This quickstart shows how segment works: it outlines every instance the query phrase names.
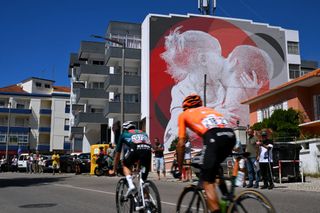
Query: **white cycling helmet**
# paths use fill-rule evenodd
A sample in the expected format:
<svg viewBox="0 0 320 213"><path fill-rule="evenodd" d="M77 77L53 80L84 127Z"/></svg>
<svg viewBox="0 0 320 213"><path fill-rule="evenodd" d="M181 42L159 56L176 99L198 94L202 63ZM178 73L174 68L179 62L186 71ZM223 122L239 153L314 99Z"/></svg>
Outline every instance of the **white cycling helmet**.
<svg viewBox="0 0 320 213"><path fill-rule="evenodd" d="M136 128L135 123L134 125L133 121L127 121L122 124L122 128L126 130L133 128Z"/></svg>

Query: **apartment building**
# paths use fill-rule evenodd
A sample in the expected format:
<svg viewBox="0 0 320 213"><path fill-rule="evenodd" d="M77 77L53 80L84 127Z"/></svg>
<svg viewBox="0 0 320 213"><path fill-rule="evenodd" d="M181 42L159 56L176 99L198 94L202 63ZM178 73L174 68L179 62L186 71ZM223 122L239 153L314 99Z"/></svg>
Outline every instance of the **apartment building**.
<svg viewBox="0 0 320 213"><path fill-rule="evenodd" d="M115 142L119 135L119 131L112 131L112 127L117 127L123 115L124 121L129 120L136 121L139 125L140 117L140 79L141 71L140 67L141 37L140 24L117 22L110 22L106 31L104 37L119 42L114 43L102 40L104 42L82 41L80 45L79 53L72 53L70 56L69 70L68 74L71 84L71 121L70 138L75 152L89 152L91 145L99 143L106 143ZM121 101L122 85L121 76L123 63L124 65L124 97L123 114L121 110ZM120 43L125 45L118 45Z"/></svg>
<svg viewBox="0 0 320 213"><path fill-rule="evenodd" d="M69 130L70 94L70 89L67 87L55 86L54 81L35 77L31 77L16 84L0 88L0 153L3 154L6 152L7 141L8 143L8 154L16 154L19 149L24 152L34 151L47 152L54 150L59 150L69 152L71 148L68 135Z"/></svg>

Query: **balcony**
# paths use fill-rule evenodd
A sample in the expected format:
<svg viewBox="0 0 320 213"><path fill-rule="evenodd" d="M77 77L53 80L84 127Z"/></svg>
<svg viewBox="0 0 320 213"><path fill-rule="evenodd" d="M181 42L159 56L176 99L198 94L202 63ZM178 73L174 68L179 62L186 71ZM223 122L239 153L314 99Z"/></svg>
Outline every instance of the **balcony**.
<svg viewBox="0 0 320 213"><path fill-rule="evenodd" d="M86 125L87 124L107 124L108 122L108 120L104 117L103 113L90 113L80 112L75 116L75 120L74 125L76 127L82 127Z"/></svg>
<svg viewBox="0 0 320 213"><path fill-rule="evenodd" d="M121 102L107 102L104 112L105 117L116 117L120 115L121 111ZM124 113L127 114L135 114L140 115L140 103L129 103L125 102L124 105Z"/></svg>
<svg viewBox="0 0 320 213"><path fill-rule="evenodd" d="M105 90L109 92L116 91L121 87L121 74L111 74L109 75L108 75L106 80L105 83ZM135 75L125 75L124 84L126 89L128 89L128 87L140 87L141 83L141 76Z"/></svg>
<svg viewBox="0 0 320 213"><path fill-rule="evenodd" d="M100 89L94 89L82 88L76 91L76 103L80 102L78 101L83 101L89 99L108 99L108 94L104 91L106 90Z"/></svg>
<svg viewBox="0 0 320 213"><path fill-rule="evenodd" d="M31 109L23 109L11 108L10 111L10 113L15 114L25 115L29 115L33 112L32 111ZM9 108L0 108L0 113L5 113L5 114L9 113Z"/></svg>
<svg viewBox="0 0 320 213"><path fill-rule="evenodd" d="M82 64L78 70L77 68L77 78L80 80L87 80L80 78L84 75L92 75L107 76L105 75L109 74L109 67L103 65L99 65L83 64L83 66Z"/></svg>
<svg viewBox="0 0 320 213"><path fill-rule="evenodd" d="M85 88L85 83L81 81L76 81L72 83L72 85L73 89L84 88Z"/></svg>
<svg viewBox="0 0 320 213"><path fill-rule="evenodd" d="M30 127L16 127L10 126L10 134L11 132L18 133L29 133L30 131ZM0 132L7 132L7 126L1 125L0 126Z"/></svg>
<svg viewBox="0 0 320 213"><path fill-rule="evenodd" d="M51 115L52 111L51 109L40 109L40 115Z"/></svg>
<svg viewBox="0 0 320 213"><path fill-rule="evenodd" d="M39 133L50 133L51 132L51 128L49 127L39 127Z"/></svg>
<svg viewBox="0 0 320 213"><path fill-rule="evenodd" d="M119 60L122 60L122 48L120 47L115 47L109 46L106 52L106 64L109 66L115 66L117 63L118 65ZM141 50L139 49L126 48L125 51L125 60L136 61L140 61L141 57Z"/></svg>
<svg viewBox="0 0 320 213"><path fill-rule="evenodd" d="M81 41L78 57L80 59L87 59L91 58L100 59L104 60L105 48L105 44L102 42L97 42Z"/></svg>

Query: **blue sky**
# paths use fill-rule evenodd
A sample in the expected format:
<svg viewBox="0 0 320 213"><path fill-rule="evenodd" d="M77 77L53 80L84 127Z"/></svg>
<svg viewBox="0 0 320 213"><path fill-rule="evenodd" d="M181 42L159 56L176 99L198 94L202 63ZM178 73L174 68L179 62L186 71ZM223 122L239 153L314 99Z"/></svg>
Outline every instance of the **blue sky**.
<svg viewBox="0 0 320 213"><path fill-rule="evenodd" d="M110 21L124 21L141 23L148 13L170 14L168 13L183 14L192 13L198 15L197 0L120 0L116 1L108 0L4 0L0 2L0 49L0 70L1 74L0 87L17 83L31 76L55 80L58 86L69 86L69 80L67 76L70 53L78 51L81 40L94 40L89 36L93 34L104 35L107 26ZM320 7L320 1L312 0L299 0L295 1L287 0L271 0L267 1L247 0L217 0L217 9L214 15L218 16L239 18L252 20L299 31L300 39L300 52L303 59L320 61L320 44L319 40L320 26L318 15Z"/></svg>

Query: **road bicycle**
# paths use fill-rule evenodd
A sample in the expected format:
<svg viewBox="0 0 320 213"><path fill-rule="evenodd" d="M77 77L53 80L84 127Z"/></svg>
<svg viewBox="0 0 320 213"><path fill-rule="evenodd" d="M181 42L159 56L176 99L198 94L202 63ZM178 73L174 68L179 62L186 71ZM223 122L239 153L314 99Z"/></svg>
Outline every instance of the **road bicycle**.
<svg viewBox="0 0 320 213"><path fill-rule="evenodd" d="M132 178L133 178L136 189L134 192L127 195L128 185L126 178L124 177L119 180L117 184L116 191L116 205L118 213L122 213L138 211L141 213L161 213L161 206L160 195L156 186L153 181L148 180L143 182L142 175L145 171L145 167L141 167L139 171L133 172Z"/></svg>
<svg viewBox="0 0 320 213"><path fill-rule="evenodd" d="M276 212L273 206L266 196L259 192L254 190L248 189L243 190L236 194L235 191L235 177L231 177L229 178L224 176L222 166L219 171L219 175L217 177L218 181L218 185L221 193L220 204L222 203L225 205L221 205L221 212L226 213L243 213L241 212L250 213L274 213ZM200 179L197 184L192 184L184 188L178 199L176 210L177 213L200 213L198 212L208 213L208 209L206 201L205 193ZM195 170L199 171L200 166L199 163L192 162L191 165ZM221 187L223 186L229 186L227 187Z"/></svg>

